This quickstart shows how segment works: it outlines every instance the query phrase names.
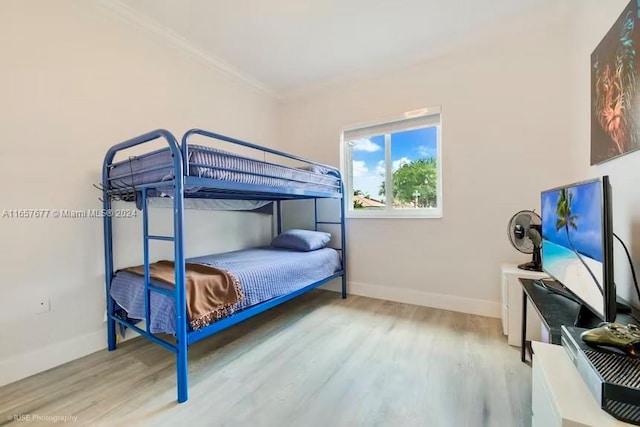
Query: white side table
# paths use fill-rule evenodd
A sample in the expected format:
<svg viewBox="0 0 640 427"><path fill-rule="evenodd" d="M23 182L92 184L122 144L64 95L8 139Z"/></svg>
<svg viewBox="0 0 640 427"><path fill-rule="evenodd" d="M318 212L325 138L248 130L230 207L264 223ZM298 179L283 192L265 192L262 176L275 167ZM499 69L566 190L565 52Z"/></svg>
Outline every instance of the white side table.
<svg viewBox="0 0 640 427"><path fill-rule="evenodd" d="M518 279L520 278L537 279L548 279L549 276L541 272L536 272L519 269L516 264L501 264L501 287L502 319L503 333L508 336L508 343L513 346L520 347L521 343L522 328L522 287ZM535 310L530 303L527 309L527 340L532 341L548 341L543 339L542 324Z"/></svg>

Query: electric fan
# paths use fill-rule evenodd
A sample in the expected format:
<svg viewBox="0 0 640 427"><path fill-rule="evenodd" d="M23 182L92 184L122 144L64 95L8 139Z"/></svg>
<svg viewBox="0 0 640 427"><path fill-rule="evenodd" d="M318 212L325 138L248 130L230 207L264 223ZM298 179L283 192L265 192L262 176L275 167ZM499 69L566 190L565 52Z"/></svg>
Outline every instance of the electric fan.
<svg viewBox="0 0 640 427"><path fill-rule="evenodd" d="M542 266L540 249L542 241L541 232L541 218L538 214L531 210L523 210L513 215L508 224L508 232L509 240L514 247L521 252L527 254L533 254L532 261L527 263L518 265L520 269L535 271L542 271Z"/></svg>

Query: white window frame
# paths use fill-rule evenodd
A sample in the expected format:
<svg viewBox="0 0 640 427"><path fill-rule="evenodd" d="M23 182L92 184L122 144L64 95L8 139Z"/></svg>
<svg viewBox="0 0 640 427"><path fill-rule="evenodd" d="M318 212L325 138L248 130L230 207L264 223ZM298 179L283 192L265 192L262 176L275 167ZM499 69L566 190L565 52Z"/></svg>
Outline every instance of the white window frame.
<svg viewBox="0 0 640 427"><path fill-rule="evenodd" d="M379 219L402 218L430 218L437 219L443 217L443 167L442 144L442 113L440 107L430 107L406 112L401 115L389 119L366 123L359 123L343 127L340 135L341 157L341 168L345 191L343 201L347 218ZM393 192L388 190L385 195L386 201L384 209L376 210L353 209L353 164L352 151L344 138L346 132L377 126L383 126L416 118L439 115L439 124L435 125L437 132L437 169L438 179L436 191L437 195L437 208L393 208L392 204ZM391 148L390 135L385 133L385 188L392 189L392 175ZM422 128L425 126L408 126L405 130Z"/></svg>

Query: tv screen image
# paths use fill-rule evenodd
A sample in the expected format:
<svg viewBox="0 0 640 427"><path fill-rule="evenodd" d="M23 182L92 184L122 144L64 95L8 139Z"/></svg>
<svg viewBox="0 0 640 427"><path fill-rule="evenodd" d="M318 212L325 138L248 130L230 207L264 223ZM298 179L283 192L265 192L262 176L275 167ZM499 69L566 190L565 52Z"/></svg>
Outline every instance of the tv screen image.
<svg viewBox="0 0 640 427"><path fill-rule="evenodd" d="M543 192L541 197L542 211L542 251L543 269L572 292L597 315L604 320L607 310L605 303L605 257L604 232L603 185L601 179L572 185Z"/></svg>

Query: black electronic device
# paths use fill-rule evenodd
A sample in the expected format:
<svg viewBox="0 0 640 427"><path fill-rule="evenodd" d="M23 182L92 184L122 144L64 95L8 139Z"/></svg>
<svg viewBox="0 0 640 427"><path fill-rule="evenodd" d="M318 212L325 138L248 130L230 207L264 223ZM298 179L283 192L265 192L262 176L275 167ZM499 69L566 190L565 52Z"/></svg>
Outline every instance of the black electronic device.
<svg viewBox="0 0 640 427"><path fill-rule="evenodd" d="M558 281L577 298L581 305L580 311L575 321L575 326L590 326L595 320L613 322L617 316L616 296L616 287L614 281L614 268L611 187L608 176L597 179L568 185L541 192L542 216L542 238L541 249L543 270L553 278Z"/></svg>
<svg viewBox="0 0 640 427"><path fill-rule="evenodd" d="M581 335L586 330L581 328L561 326L561 343L589 389L603 410L620 420L640 426L640 359L631 357L615 351L607 351L600 348L589 346L582 340Z"/></svg>
<svg viewBox="0 0 640 427"><path fill-rule="evenodd" d="M598 347L611 348L622 351L627 355L633 357L640 357L640 328L633 324L625 325L617 323L605 322L598 327L582 332L581 339L586 343L592 346Z"/></svg>

